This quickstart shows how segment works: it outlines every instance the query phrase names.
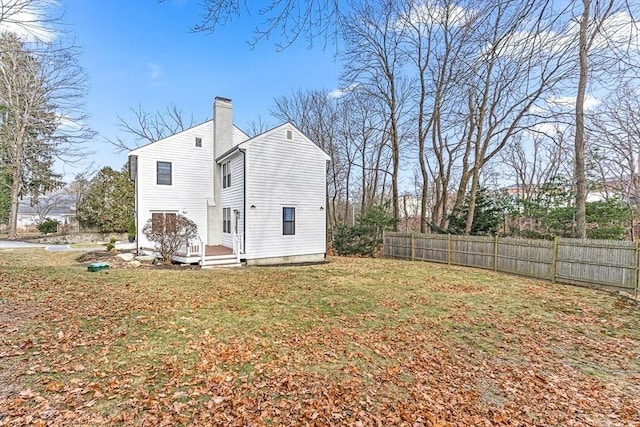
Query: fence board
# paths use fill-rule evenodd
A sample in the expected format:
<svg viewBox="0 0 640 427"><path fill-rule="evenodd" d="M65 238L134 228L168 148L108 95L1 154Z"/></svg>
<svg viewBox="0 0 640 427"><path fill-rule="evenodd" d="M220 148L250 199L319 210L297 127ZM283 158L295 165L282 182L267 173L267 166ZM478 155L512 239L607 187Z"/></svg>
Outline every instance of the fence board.
<svg viewBox="0 0 640 427"><path fill-rule="evenodd" d="M497 270L505 272L537 278L552 280L553 276L553 242L540 240L524 239L515 239L505 238L498 241L498 251Z"/></svg>
<svg viewBox="0 0 640 427"><path fill-rule="evenodd" d="M448 255L448 237L445 235L440 235L436 238L429 238L429 236L418 234L414 236L415 246L415 259L420 260L446 263Z"/></svg>
<svg viewBox="0 0 640 427"><path fill-rule="evenodd" d="M634 242L596 240L560 239L558 245L557 272L557 278L562 281L579 284L596 284L611 290L633 293L636 283L636 246Z"/></svg>
<svg viewBox="0 0 640 427"><path fill-rule="evenodd" d="M558 239L554 242L539 240L506 238L496 239L492 237L425 234L384 233L384 252L386 257L405 259L410 259L477 267L548 280L557 280L567 283L597 286L608 290L619 291L637 295L640 274L638 245L633 242L596 240Z"/></svg>
<svg viewBox="0 0 640 427"><path fill-rule="evenodd" d="M476 236L451 236L451 264L471 266L483 268L493 268L494 262L494 256L493 252L494 248L494 241L492 237Z"/></svg>

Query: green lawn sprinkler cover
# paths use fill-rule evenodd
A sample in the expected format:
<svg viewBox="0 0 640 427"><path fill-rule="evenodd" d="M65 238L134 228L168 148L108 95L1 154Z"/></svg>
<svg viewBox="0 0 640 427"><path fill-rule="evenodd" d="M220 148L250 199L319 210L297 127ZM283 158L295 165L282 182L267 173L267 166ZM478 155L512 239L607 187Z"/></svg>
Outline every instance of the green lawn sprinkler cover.
<svg viewBox="0 0 640 427"><path fill-rule="evenodd" d="M88 271L93 272L95 272L107 269L111 266L108 263L104 262L94 262L87 265L87 267Z"/></svg>

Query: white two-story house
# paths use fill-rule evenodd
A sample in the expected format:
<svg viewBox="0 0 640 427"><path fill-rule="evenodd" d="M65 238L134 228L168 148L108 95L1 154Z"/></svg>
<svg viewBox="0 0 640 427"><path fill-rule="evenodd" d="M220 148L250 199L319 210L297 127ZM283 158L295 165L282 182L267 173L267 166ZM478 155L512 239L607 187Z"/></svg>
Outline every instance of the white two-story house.
<svg viewBox="0 0 640 427"><path fill-rule="evenodd" d="M130 173L135 183L135 211L138 248L142 251L154 251L154 244L146 239L140 230L156 214L182 214L198 225L199 238L186 243L176 259L185 262L215 263L215 256L229 258L249 264L273 264L323 261L326 251L326 168L329 156L290 123L283 124L257 136L250 138L234 125L231 100L217 97L214 103L214 118L169 137L133 150L129 154Z"/></svg>

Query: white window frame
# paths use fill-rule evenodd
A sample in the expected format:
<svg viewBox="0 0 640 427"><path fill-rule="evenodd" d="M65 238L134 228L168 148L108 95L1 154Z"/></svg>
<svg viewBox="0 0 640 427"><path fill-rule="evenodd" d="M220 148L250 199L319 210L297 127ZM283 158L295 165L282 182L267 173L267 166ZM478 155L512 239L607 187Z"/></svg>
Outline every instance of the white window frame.
<svg viewBox="0 0 640 427"><path fill-rule="evenodd" d="M282 206L282 235L295 235L296 215L296 208L291 206ZM287 221L287 217L286 213L289 209L292 213L292 219ZM286 226L290 223L290 229Z"/></svg>
<svg viewBox="0 0 640 427"><path fill-rule="evenodd" d="M223 233L231 233L231 208L223 208Z"/></svg>
<svg viewBox="0 0 640 427"><path fill-rule="evenodd" d="M223 188L227 188L231 186L231 163L232 162L228 161L222 164L222 181L223 185L222 186Z"/></svg>
<svg viewBox="0 0 640 427"><path fill-rule="evenodd" d="M156 181L157 185L172 185L172 162L161 161L157 161L156 164L156 177L157 177ZM166 173L160 173L161 165L165 168L168 164L168 182L161 182L161 177L163 177L162 181L164 181L164 179L167 175Z"/></svg>

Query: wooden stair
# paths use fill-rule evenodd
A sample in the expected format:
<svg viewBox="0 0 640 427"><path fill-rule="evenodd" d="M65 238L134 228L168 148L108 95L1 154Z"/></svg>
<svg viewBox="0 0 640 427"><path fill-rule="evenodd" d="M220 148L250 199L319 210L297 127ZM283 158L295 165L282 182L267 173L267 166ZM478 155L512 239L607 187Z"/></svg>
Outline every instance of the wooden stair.
<svg viewBox="0 0 640 427"><path fill-rule="evenodd" d="M200 263L202 269L215 268L229 268L240 267L242 264L237 259L232 250L223 246L206 246L204 259Z"/></svg>

